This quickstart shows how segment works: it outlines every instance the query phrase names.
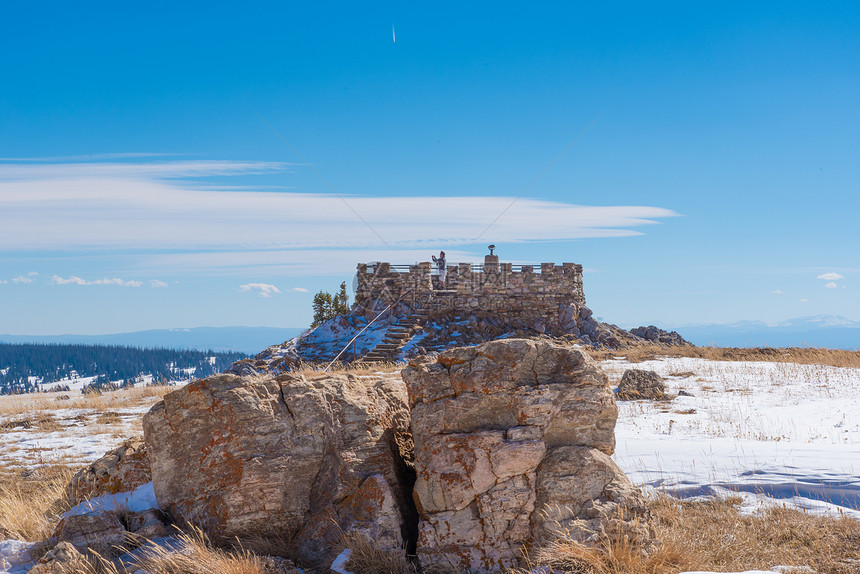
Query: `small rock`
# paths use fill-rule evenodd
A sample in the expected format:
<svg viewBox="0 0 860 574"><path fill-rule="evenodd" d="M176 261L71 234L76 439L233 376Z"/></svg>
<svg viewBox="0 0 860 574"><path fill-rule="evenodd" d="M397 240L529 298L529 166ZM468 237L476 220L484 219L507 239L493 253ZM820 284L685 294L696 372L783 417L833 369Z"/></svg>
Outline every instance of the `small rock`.
<svg viewBox="0 0 860 574"><path fill-rule="evenodd" d="M678 396L680 396L693 397L694 395L685 390L681 389L680 391L679 389Z"/></svg>
<svg viewBox="0 0 860 574"><path fill-rule="evenodd" d="M110 554L115 547L124 543L126 530L114 512L96 512L69 516L60 521L55 530L54 535L61 541L69 542L78 550L82 552L88 548L103 555Z"/></svg>
<svg viewBox="0 0 860 574"><path fill-rule="evenodd" d="M655 399L662 399L665 394L665 387L662 377L653 371L631 369L624 372L618 388L617 397L620 400Z"/></svg>
<svg viewBox="0 0 860 574"><path fill-rule="evenodd" d="M261 559L265 574L301 574L302 571L298 569L292 561L281 557L270 556L266 556Z"/></svg>
<svg viewBox="0 0 860 574"><path fill-rule="evenodd" d="M146 452L145 443L141 437L126 440L122 446L107 453L99 459L76 473L66 488L67 495L74 505L104 494L112 494L131 491L137 487L151 481L150 465Z"/></svg>
<svg viewBox="0 0 860 574"><path fill-rule="evenodd" d="M79 571L85 562L84 558L74 545L66 541L61 541L51 550L46 553L31 569L27 571L27 574L71 574Z"/></svg>
<svg viewBox="0 0 860 574"><path fill-rule="evenodd" d="M150 509L140 512L130 512L125 518L126 527L130 531L143 538L150 540L168 536L168 528L165 522L163 513L155 509Z"/></svg>

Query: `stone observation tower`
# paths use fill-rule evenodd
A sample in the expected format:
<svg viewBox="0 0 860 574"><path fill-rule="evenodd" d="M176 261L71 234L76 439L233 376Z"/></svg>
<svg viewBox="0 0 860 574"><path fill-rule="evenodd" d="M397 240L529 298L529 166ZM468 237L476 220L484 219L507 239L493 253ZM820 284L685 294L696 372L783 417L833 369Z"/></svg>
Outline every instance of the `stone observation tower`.
<svg viewBox="0 0 860 574"><path fill-rule="evenodd" d="M448 265L446 282L442 285L431 262L423 262L412 265L393 265L387 262L357 265L357 278L356 305L375 300L387 303L397 303L421 310L428 320L449 321L464 317L491 318L501 322L512 328L523 328L560 335L570 331L585 304L581 266L573 263L529 265L515 265L503 262L491 251L482 265L463 263Z"/></svg>

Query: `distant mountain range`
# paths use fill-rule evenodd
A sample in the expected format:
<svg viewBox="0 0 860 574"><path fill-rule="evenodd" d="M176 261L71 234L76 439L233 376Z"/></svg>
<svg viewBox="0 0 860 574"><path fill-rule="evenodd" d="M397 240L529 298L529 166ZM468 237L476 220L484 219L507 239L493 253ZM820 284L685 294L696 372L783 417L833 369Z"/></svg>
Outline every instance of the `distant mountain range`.
<svg viewBox="0 0 860 574"><path fill-rule="evenodd" d="M792 319L776 323L767 323L760 321L741 321L729 324L713 324L678 327L675 328L683 337L694 344L727 347L771 347L806 346L856 350L860 349L860 323L841 316L827 315L817 315Z"/></svg>
<svg viewBox="0 0 860 574"><path fill-rule="evenodd" d="M209 350L221 352L236 351L254 355L271 345L282 343L302 333L306 329L298 328L254 327L197 327L199 328L151 330L103 335L48 335L44 336L16 335L0 335L0 342L15 343L62 343L112 345L147 348L190 349L204 351Z"/></svg>
<svg viewBox="0 0 860 574"><path fill-rule="evenodd" d="M776 323L767 323L760 321L741 321L729 324L714 324L672 327L693 344L729 347L770 347L808 346L860 350L860 322L833 315L818 315L792 319ZM235 351L255 355L270 345L282 343L302 333L306 329L267 327L197 327L199 328L151 330L103 335L56 335L40 336L18 335L0 335L0 342L17 343L63 343L117 345L135 347L225 351Z"/></svg>

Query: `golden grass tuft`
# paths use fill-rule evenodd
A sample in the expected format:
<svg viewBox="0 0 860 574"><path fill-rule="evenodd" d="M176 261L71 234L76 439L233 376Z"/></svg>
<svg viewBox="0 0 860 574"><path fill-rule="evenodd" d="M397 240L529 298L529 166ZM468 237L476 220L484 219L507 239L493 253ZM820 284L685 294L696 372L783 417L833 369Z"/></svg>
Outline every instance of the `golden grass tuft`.
<svg viewBox="0 0 860 574"><path fill-rule="evenodd" d="M601 547L591 548L564 536L533 551L527 560L528 569L513 571L522 574L537 566L547 566L555 570L577 574L674 574L686 570L729 572L752 570L769 570L775 566L806 567L819 574L857 574L860 570L860 521L851 518L815 515L799 510L777 506L753 515L743 515L737 506L740 499L682 501L666 496L658 496L649 501L658 548L647 552L628 540L607 540Z"/></svg>
<svg viewBox="0 0 860 574"><path fill-rule="evenodd" d="M102 411L136 407L154 403L166 394L176 389L176 386L148 386L123 389L97 394L93 393L83 394L71 392L55 392L0 396L0 416L11 417L24 414L39 417L47 412L68 409L81 409ZM69 400L56 400L62 396L68 396Z"/></svg>
<svg viewBox="0 0 860 574"><path fill-rule="evenodd" d="M71 507L64 491L74 471L66 466L56 465L41 467L34 471L0 473L0 532L5 532L5 537L28 541L41 541L50 537L59 519L59 515Z"/></svg>
<svg viewBox="0 0 860 574"><path fill-rule="evenodd" d="M350 557L346 565L346 569L354 574L417 574L419 569L406 556L405 551L385 551L378 549L368 537L361 533L347 533L340 539L340 546L351 549Z"/></svg>
<svg viewBox="0 0 860 574"><path fill-rule="evenodd" d="M265 559L245 549L226 550L213 547L208 538L200 529L193 527L188 531L180 534L176 537L183 548L179 551L173 551L147 542L140 547L139 554L128 571L133 573L141 569L149 574L266 574ZM91 558L87 567L83 569L83 574L125 574L127 570L118 566L106 559L96 555Z"/></svg>
<svg viewBox="0 0 860 574"><path fill-rule="evenodd" d="M661 357L682 357L706 359L714 361L754 361L828 365L838 367L860 368L860 351L805 347L769 348L732 348L685 346L662 346L655 344L644 344L618 350L585 348L590 356L597 360L604 360L622 356L631 362L641 362Z"/></svg>
<svg viewBox="0 0 860 574"><path fill-rule="evenodd" d="M388 362L366 363L359 363L353 362L349 363L335 362L327 371L328 363L323 362L319 363L303 362L290 369L289 374L311 376L329 374L350 374L358 376L371 376L381 374L387 375L399 373L401 369L405 366L405 363Z"/></svg>

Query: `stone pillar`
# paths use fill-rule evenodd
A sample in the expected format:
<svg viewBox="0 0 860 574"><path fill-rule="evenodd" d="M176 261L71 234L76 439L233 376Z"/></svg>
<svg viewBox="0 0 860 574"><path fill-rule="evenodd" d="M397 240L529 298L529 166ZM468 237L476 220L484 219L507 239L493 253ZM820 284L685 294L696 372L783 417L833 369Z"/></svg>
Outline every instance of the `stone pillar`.
<svg viewBox="0 0 860 574"><path fill-rule="evenodd" d="M470 293L472 290L472 280L471 263L458 263L458 270L459 280L457 284L457 289L458 293Z"/></svg>
<svg viewBox="0 0 860 574"><path fill-rule="evenodd" d="M499 257L496 255L485 255L485 258L483 268L483 273L499 273Z"/></svg>
<svg viewBox="0 0 860 574"><path fill-rule="evenodd" d="M433 289L431 274L431 268L432 270L431 262L420 262L418 265L418 269L419 275L416 284L416 292L424 291L431 292Z"/></svg>

